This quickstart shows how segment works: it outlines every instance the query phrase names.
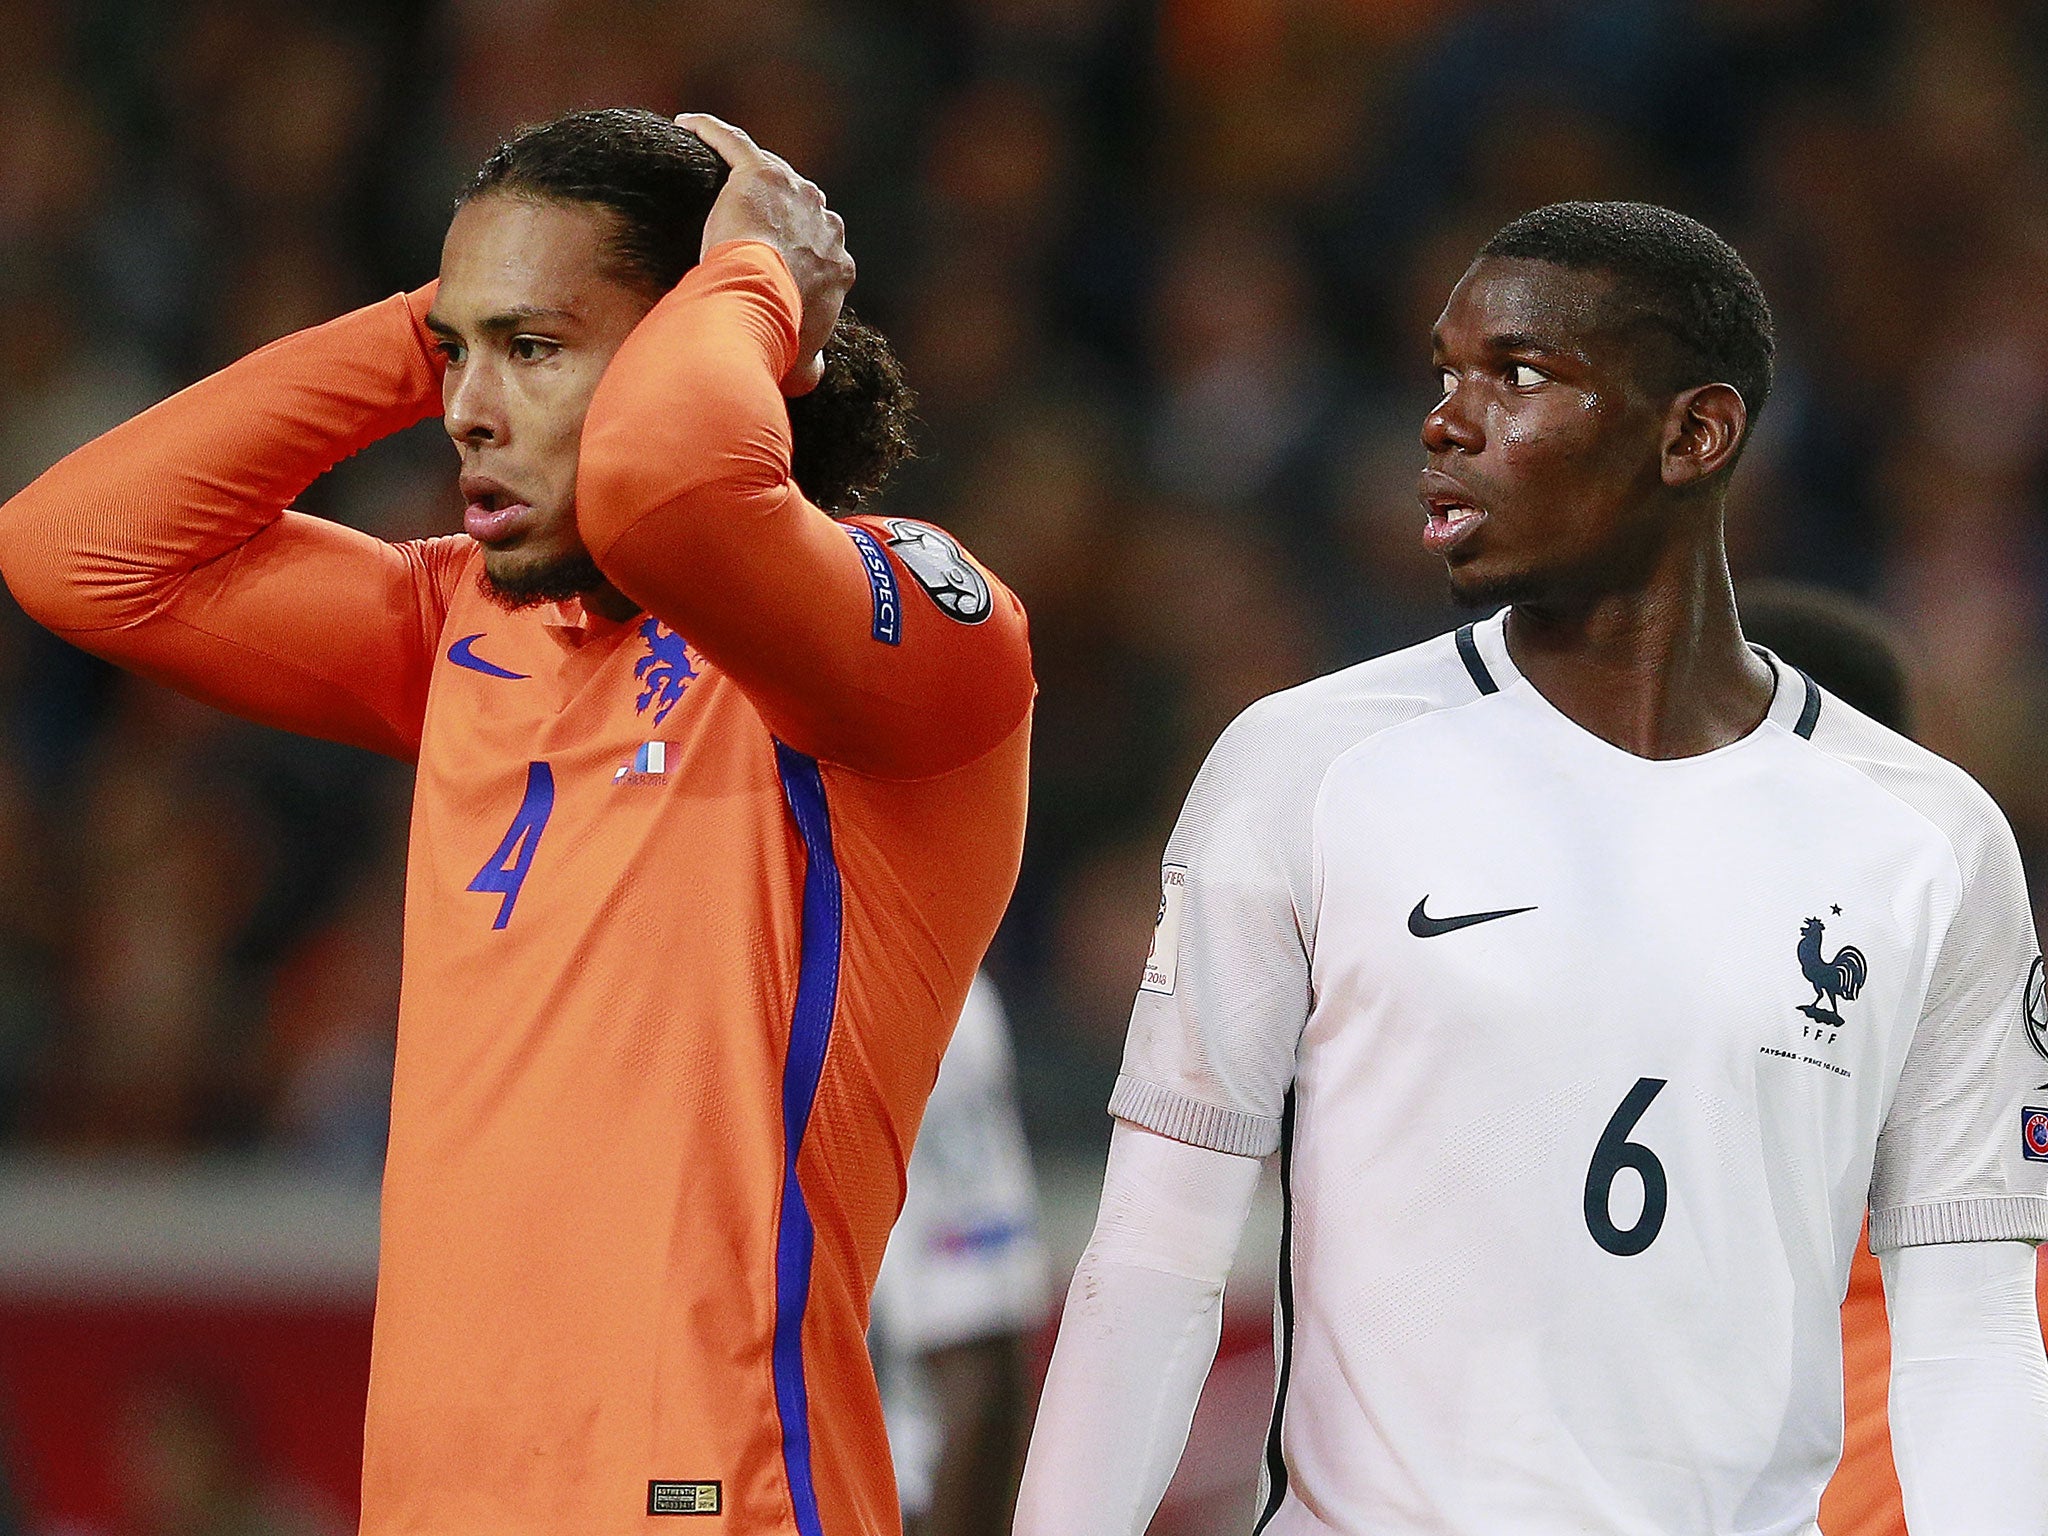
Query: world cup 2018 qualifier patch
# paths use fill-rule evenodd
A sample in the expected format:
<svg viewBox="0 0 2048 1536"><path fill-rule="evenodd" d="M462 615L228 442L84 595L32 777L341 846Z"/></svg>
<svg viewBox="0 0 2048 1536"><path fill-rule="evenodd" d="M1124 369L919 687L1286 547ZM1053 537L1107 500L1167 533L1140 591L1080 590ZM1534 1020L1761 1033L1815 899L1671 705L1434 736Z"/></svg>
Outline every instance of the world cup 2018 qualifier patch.
<svg viewBox="0 0 2048 1536"><path fill-rule="evenodd" d="M651 1516L668 1515L715 1515L722 1512L722 1484L719 1480L694 1481L650 1481L648 1488L647 1514Z"/></svg>

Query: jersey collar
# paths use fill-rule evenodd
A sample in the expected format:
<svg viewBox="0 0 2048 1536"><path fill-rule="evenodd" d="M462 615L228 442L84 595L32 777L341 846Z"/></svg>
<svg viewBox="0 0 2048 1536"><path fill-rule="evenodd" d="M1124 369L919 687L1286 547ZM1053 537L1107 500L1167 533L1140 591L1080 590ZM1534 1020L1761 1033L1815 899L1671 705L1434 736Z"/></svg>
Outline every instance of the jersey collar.
<svg viewBox="0 0 2048 1536"><path fill-rule="evenodd" d="M1741 745L1772 725L1809 740L1817 724L1824 697L1809 675L1754 643L1750 648L1772 668L1775 689L1763 723L1753 732L1703 757L1711 757ZM1457 635L1460 656L1479 693L1505 691L1526 682L1510 658L1504 630L1510 608L1503 607L1490 617L1468 626ZM1565 719L1545 700L1543 708ZM1540 699L1532 685L1526 691ZM1667 760L1674 762L1694 761L1682 758ZM1575 730L1584 729L1569 721Z"/></svg>

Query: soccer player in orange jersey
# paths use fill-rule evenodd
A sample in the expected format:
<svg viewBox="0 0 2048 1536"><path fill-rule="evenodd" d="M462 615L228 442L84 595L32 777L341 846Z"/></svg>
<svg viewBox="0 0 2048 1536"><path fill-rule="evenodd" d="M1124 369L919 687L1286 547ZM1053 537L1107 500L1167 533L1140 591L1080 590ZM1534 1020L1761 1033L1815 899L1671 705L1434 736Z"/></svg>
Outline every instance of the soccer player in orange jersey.
<svg viewBox="0 0 2048 1536"><path fill-rule="evenodd" d="M1032 682L1021 606L943 532L896 518L837 517L891 462L903 404L892 361L873 333L835 324L854 270L818 189L714 118L586 112L519 134L486 162L451 222L438 283L268 346L74 453L0 511L0 572L31 615L85 648L255 720L417 760L401 1011L363 1485L366 1536L601 1536L711 1514L720 1530L844 1536L897 1529L892 1472L862 1329L923 1103L1019 861ZM395 546L288 508L335 461L438 410L460 454L466 533Z"/></svg>

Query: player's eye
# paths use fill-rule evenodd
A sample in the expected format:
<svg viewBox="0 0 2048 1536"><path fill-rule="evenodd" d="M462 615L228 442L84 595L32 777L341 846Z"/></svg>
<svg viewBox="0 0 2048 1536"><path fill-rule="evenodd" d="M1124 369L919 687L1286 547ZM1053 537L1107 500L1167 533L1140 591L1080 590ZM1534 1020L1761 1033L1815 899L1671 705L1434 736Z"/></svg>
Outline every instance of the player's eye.
<svg viewBox="0 0 2048 1536"><path fill-rule="evenodd" d="M444 338L436 342L436 349L450 365L459 365L463 357L463 349L459 343L451 339Z"/></svg>
<svg viewBox="0 0 2048 1536"><path fill-rule="evenodd" d="M522 335L513 338L510 349L516 360L523 362L536 362L551 356L560 349L558 343L541 337Z"/></svg>
<svg viewBox="0 0 2048 1536"><path fill-rule="evenodd" d="M1525 363L1510 364L1507 373L1508 382L1515 388L1530 388L1545 381L1547 376L1536 368Z"/></svg>
<svg viewBox="0 0 2048 1536"><path fill-rule="evenodd" d="M1457 377L1455 372L1448 368L1439 368L1438 373L1438 379L1441 397L1448 397L1453 391L1456 385Z"/></svg>

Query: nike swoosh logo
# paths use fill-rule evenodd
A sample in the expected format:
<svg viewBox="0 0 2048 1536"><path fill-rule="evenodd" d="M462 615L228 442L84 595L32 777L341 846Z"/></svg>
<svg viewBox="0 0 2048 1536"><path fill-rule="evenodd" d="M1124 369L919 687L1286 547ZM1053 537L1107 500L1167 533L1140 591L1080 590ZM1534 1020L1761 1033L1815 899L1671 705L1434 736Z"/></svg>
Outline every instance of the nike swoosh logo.
<svg viewBox="0 0 2048 1536"><path fill-rule="evenodd" d="M447 653L447 658L456 665L493 677L510 680L525 680L530 675L519 673L498 666L474 654L471 648L474 641L484 637L483 631L460 638L452 644Z"/></svg>
<svg viewBox="0 0 2048 1536"><path fill-rule="evenodd" d="M1444 917L1431 917L1424 911L1429 897L1425 896L1408 915L1408 928L1410 933L1420 939L1440 936L1479 924L1535 910L1534 906L1483 912Z"/></svg>

